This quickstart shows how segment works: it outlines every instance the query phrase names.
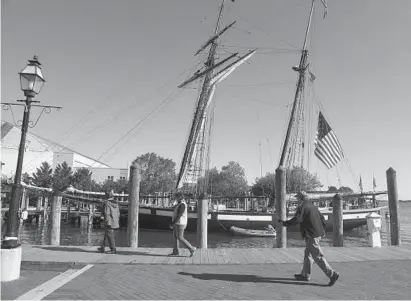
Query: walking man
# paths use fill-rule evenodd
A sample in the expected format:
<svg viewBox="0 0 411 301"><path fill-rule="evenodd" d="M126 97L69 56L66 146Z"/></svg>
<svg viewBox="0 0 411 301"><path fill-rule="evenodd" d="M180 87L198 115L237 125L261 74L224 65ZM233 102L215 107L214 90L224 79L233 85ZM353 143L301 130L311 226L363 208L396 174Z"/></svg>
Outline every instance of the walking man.
<svg viewBox="0 0 411 301"><path fill-rule="evenodd" d="M286 227L298 224L300 224L300 230L306 244L304 255L304 261L302 271L300 274L295 274L294 276L297 280L304 281L309 281L310 277L313 260L314 260L330 280L329 286L333 286L339 277L339 274L332 269L324 257L320 245L319 245L321 238L325 236L325 221L324 217L320 212L317 207L310 202L307 194L303 191L297 194L296 196L299 202L299 205L293 218L286 221L279 220L279 223Z"/></svg>
<svg viewBox="0 0 411 301"><path fill-rule="evenodd" d="M97 250L102 253L112 254L116 254L115 240L114 235L114 229L119 229L119 219L120 215L119 208L117 201L114 199L114 195L112 191L105 193L106 199L104 203L103 209L105 233L101 246ZM110 246L110 251L105 252L105 247L108 240L109 248Z"/></svg>
<svg viewBox="0 0 411 301"><path fill-rule="evenodd" d="M196 248L191 245L184 237L184 232L187 226L188 218L187 209L187 205L184 196L180 191L175 194L176 201L177 199L177 204L174 208L173 217L171 225L170 225L173 229L173 251L169 256L175 256L179 255L179 242L183 243L183 244L190 252L190 258L194 255Z"/></svg>

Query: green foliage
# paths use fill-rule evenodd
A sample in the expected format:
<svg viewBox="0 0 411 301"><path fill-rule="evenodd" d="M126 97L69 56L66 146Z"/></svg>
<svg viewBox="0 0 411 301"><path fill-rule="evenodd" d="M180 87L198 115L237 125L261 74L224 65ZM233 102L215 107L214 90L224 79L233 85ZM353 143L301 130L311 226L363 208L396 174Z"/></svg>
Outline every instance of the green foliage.
<svg viewBox="0 0 411 301"><path fill-rule="evenodd" d="M312 174L303 168L295 167L297 168L289 169L288 168L286 176L287 180L286 188L287 192L310 191L312 191L322 186L318 178L318 174Z"/></svg>
<svg viewBox="0 0 411 301"><path fill-rule="evenodd" d="M140 193L145 194L153 194L154 192L158 192L171 191L174 187L177 178L176 173L176 163L171 159L167 159L160 156L155 153L147 153L140 156L135 159L134 162L138 162L141 166L142 169L141 174Z"/></svg>
<svg viewBox="0 0 411 301"><path fill-rule="evenodd" d="M338 192L343 193L352 193L354 192L350 187L342 186L338 189Z"/></svg>
<svg viewBox="0 0 411 301"><path fill-rule="evenodd" d="M63 163L58 165L55 169L53 175L53 182L52 186L54 191L63 191L72 184L72 179L73 175L72 170L70 166L68 166L67 162L63 162Z"/></svg>
<svg viewBox="0 0 411 301"><path fill-rule="evenodd" d="M316 174L312 174L302 168L294 168L286 171L286 189L287 193L295 192L300 191L311 191L322 186ZM275 173L267 173L264 177L256 178L255 183L252 187L252 193L257 196L268 195L271 199L275 198Z"/></svg>
<svg viewBox="0 0 411 301"><path fill-rule="evenodd" d="M327 192L336 193L338 192L338 189L334 186L329 186Z"/></svg>
<svg viewBox="0 0 411 301"><path fill-rule="evenodd" d="M78 168L73 175L72 180L72 185L76 188L85 191L100 191L101 189L100 185L99 185L93 180L92 179L92 173L88 168L82 167L83 168Z"/></svg>
<svg viewBox="0 0 411 301"><path fill-rule="evenodd" d="M112 190L116 193L122 193L124 190L124 193L128 193L128 181L124 180L119 180L115 181L109 180L105 180L103 184L101 186L100 190L104 192L107 192Z"/></svg>
<svg viewBox="0 0 411 301"><path fill-rule="evenodd" d="M249 189L247 181L245 177L245 171L243 167L238 163L231 160L228 164L222 167L220 173L215 167L209 170L208 175L208 183L207 187L206 192L215 196L242 196L246 194ZM204 180L200 179L199 182Z"/></svg>
<svg viewBox="0 0 411 301"><path fill-rule="evenodd" d="M26 184L30 184L31 180L32 180L29 174L27 173L23 173L22 178L22 182Z"/></svg>
<svg viewBox="0 0 411 301"><path fill-rule="evenodd" d="M274 198L275 196L275 173L268 173L264 176L259 178L256 178L255 183L252 187L251 191L254 195L259 196L261 196L266 195L271 197L269 198Z"/></svg>
<svg viewBox="0 0 411 301"><path fill-rule="evenodd" d="M51 187L53 182L52 169L48 162L44 161L39 168L37 168L35 173L32 174L32 182L35 186L40 187L50 188Z"/></svg>

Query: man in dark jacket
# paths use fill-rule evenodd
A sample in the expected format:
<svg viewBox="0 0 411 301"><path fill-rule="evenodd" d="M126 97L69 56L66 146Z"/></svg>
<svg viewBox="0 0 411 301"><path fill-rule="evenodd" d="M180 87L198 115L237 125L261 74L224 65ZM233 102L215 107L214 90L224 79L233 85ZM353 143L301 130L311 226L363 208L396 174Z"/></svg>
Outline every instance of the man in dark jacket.
<svg viewBox="0 0 411 301"><path fill-rule="evenodd" d="M278 220L282 225L286 227L298 224L300 224L300 231L304 239L306 244L304 256L304 260L302 272L293 276L298 280L305 281L309 281L310 277L313 259L323 271L330 279L329 286L333 286L339 277L339 274L333 270L323 256L320 245L319 245L321 238L325 236L325 219L316 206L309 201L308 196L305 192L299 192L296 196L299 202L299 205L293 218L286 221Z"/></svg>
<svg viewBox="0 0 411 301"><path fill-rule="evenodd" d="M103 211L105 231L104 239L103 239L102 244L98 249L99 252L104 253L107 240L110 248L110 251L105 252L109 254L116 254L115 240L114 235L114 229L119 229L119 219L120 215L119 208L118 204L114 198L114 195L112 191L109 192L105 194L106 201L104 202Z"/></svg>

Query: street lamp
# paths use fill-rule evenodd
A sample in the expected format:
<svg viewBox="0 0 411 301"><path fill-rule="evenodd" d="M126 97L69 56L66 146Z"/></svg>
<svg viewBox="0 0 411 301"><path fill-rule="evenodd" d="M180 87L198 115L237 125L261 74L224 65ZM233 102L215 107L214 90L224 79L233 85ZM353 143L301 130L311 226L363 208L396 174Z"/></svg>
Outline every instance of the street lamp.
<svg viewBox="0 0 411 301"><path fill-rule="evenodd" d="M20 273L21 253L20 243L18 238L19 226L19 218L18 214L23 188L21 181L24 154L25 148L26 136L30 122L29 120L31 107L42 107L47 114L52 108L61 109L60 107L31 105L40 101L33 101L34 97L39 93L45 81L42 72L41 65L36 56L35 56L19 74L20 78L21 89L26 97L26 100L17 100L24 104L8 103L2 103L3 107L12 108L10 106L19 105L24 107L23 120L21 126L21 138L19 147L16 171L13 185L12 185L9 211L7 223L7 230L4 239L1 244L2 254L2 282L4 276L3 271L5 268L4 264L6 264L8 270L6 276L11 280L18 278ZM5 257L8 258L6 263Z"/></svg>
<svg viewBox="0 0 411 301"><path fill-rule="evenodd" d="M21 89L24 93L26 97L23 119L21 130L21 138L19 147L17 164L14 182L12 186L9 213L7 223L7 230L1 246L2 249L11 249L19 247L20 245L18 238L19 222L18 212L23 188L21 184L21 179L26 137L28 129L29 120L31 105L34 102L39 102L33 100L34 96L39 93L45 81L41 69L37 56L34 56L33 60L30 60L26 67L19 73L20 77Z"/></svg>

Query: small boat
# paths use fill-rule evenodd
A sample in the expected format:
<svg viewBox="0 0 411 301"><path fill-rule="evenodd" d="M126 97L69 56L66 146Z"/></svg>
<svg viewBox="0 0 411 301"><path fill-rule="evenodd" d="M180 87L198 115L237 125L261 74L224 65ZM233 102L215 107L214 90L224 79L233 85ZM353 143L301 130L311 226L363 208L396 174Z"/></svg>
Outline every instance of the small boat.
<svg viewBox="0 0 411 301"><path fill-rule="evenodd" d="M272 230L258 230L246 229L233 226L231 228L230 226L230 231L235 235L243 236L247 236L266 237L274 237L277 235L273 227Z"/></svg>

